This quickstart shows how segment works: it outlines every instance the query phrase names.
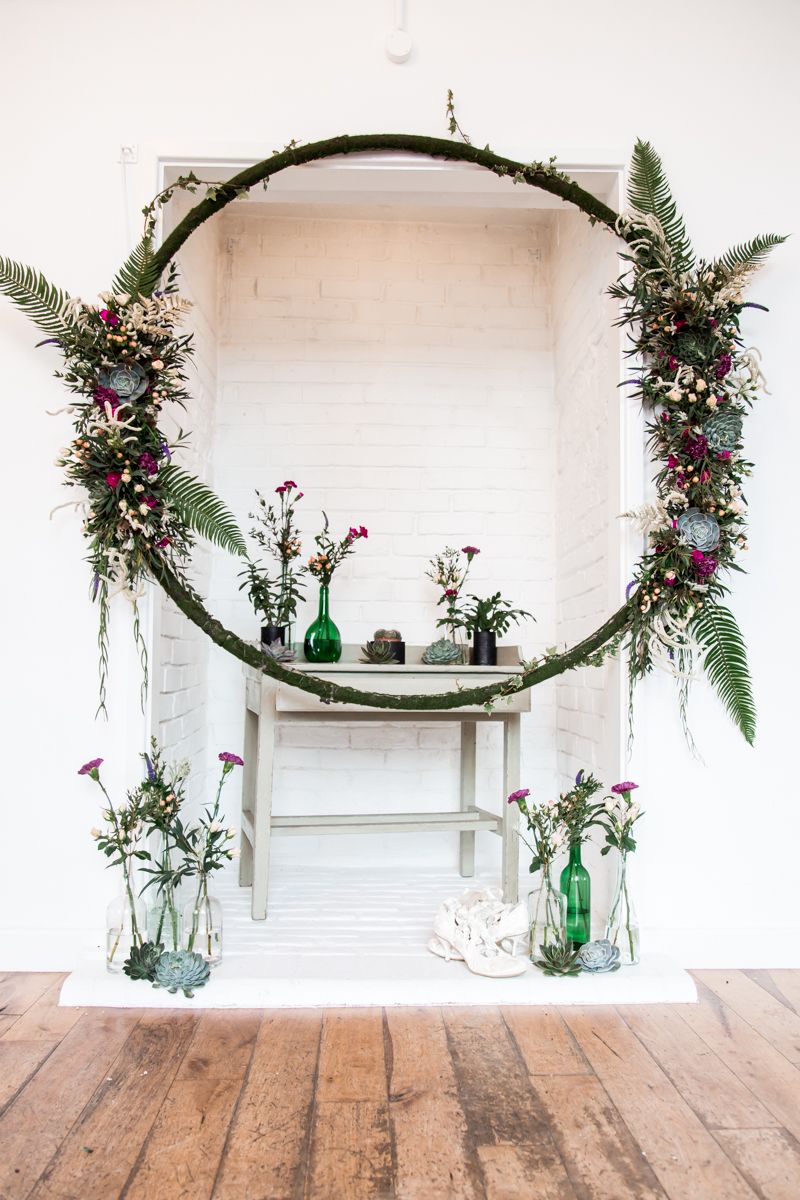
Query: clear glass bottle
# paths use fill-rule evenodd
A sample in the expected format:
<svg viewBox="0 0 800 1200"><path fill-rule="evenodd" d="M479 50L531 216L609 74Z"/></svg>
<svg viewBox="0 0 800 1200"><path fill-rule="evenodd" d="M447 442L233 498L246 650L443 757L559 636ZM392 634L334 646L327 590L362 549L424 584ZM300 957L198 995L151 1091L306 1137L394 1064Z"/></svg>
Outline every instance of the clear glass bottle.
<svg viewBox="0 0 800 1200"><path fill-rule="evenodd" d="M317 617L306 631L304 642L304 651L307 661L314 663L331 663L339 661L342 651L342 644L340 632L329 615L329 587L321 584L319 595L319 609Z"/></svg>
<svg viewBox="0 0 800 1200"><path fill-rule="evenodd" d="M154 894L151 899L147 921L147 935L150 942L163 945L166 951L174 951L182 948L182 915L174 886L169 882L162 888L156 891L155 886L151 889ZM169 878L171 874L171 849L167 835L162 833L158 861L165 878Z"/></svg>
<svg viewBox="0 0 800 1200"><path fill-rule="evenodd" d="M542 947L565 943L566 937L566 896L556 888L552 880L549 867L542 869L542 885L528 894L528 906L530 926L529 951L532 962L540 957Z"/></svg>
<svg viewBox="0 0 800 1200"><path fill-rule="evenodd" d="M135 896L130 880L126 878L118 896L108 904L106 911L106 969L111 973L122 973L124 963L129 956L133 946L140 946L145 939L147 915L146 905L142 899Z"/></svg>
<svg viewBox="0 0 800 1200"><path fill-rule="evenodd" d="M633 965L640 961L640 937L638 920L630 893L627 858L627 851L618 856L617 878L606 927L605 936L620 952L619 962L624 965Z"/></svg>
<svg viewBox="0 0 800 1200"><path fill-rule="evenodd" d="M199 953L213 969L222 960L223 940L222 906L208 891L207 878L201 877L194 899L187 903L183 912L184 944L186 950Z"/></svg>
<svg viewBox="0 0 800 1200"><path fill-rule="evenodd" d="M566 927L567 939L571 941L576 948L591 940L591 885L589 875L581 860L581 841L577 840L570 843L569 859L560 876L560 888L566 898L567 914Z"/></svg>

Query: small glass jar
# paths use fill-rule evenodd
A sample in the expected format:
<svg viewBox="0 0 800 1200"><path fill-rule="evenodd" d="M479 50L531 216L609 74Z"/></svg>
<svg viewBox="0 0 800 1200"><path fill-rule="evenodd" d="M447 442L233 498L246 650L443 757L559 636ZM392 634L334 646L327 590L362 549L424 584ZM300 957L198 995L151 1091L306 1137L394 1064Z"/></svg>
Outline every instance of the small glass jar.
<svg viewBox="0 0 800 1200"><path fill-rule="evenodd" d="M199 953L212 968L218 965L222 958L223 940L222 907L218 900L209 894L206 881L204 879L199 886L193 900L188 902L183 911L184 947L187 951Z"/></svg>
<svg viewBox="0 0 800 1200"><path fill-rule="evenodd" d="M111 973L122 973L123 965L131 953L132 947L141 945L145 938L147 915L146 905L142 899L135 896L131 884L125 883L117 897L106 907L106 969Z"/></svg>
<svg viewBox="0 0 800 1200"><path fill-rule="evenodd" d="M617 878L606 927L605 936L620 952L619 962L623 965L633 965L640 961L640 937L638 920L630 892L628 873L627 852L622 852L618 859Z"/></svg>
<svg viewBox="0 0 800 1200"><path fill-rule="evenodd" d="M566 897L553 885L549 867L542 869L542 885L528 894L528 906L530 926L529 949L531 961L536 961L540 956L542 947L547 947L564 944L566 939Z"/></svg>

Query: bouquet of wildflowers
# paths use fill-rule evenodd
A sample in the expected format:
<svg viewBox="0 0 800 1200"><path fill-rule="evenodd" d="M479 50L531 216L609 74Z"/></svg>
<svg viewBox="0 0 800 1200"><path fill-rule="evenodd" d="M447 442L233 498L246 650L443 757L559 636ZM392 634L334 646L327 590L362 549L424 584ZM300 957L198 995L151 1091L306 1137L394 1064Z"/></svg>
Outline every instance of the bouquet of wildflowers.
<svg viewBox="0 0 800 1200"><path fill-rule="evenodd" d="M601 855L607 855L613 847L623 856L636 850L636 842L632 833L634 824L644 815L639 804L631 800L631 792L639 788L636 783L625 781L612 786L610 795L604 803L604 815L601 822L605 830L606 844L601 851Z"/></svg>
<svg viewBox="0 0 800 1200"><path fill-rule="evenodd" d="M297 562L302 552L301 540L295 522L295 505L304 495L293 480L286 480L274 489L279 502L268 504L257 488L258 509L248 516L257 523L250 529L250 535L263 551L276 560L279 565L278 577L273 580L261 564L250 561L241 575L245 578L239 590L247 589L253 606L263 619L265 624L278 627L291 624L296 616L297 604L304 598L300 580L307 569Z"/></svg>
<svg viewBox="0 0 800 1200"><path fill-rule="evenodd" d="M362 525L358 527L352 526L341 540L336 541L330 536L328 515L323 512L324 522L323 529L314 539L318 548L317 553L311 556L308 563L308 569L320 582L321 586L328 586L335 571L339 567L346 557L353 553L357 542L368 537L368 530Z"/></svg>
<svg viewBox="0 0 800 1200"><path fill-rule="evenodd" d="M604 785L591 774L587 774L581 769L576 776L574 787L569 791L560 795L556 807L559 819L567 830L569 844L574 845L585 841L589 829L603 823L602 815L605 811L602 803L592 802L592 798Z"/></svg>
<svg viewBox="0 0 800 1200"><path fill-rule="evenodd" d="M555 858L569 840L569 833L556 801L533 805L528 804L530 789L525 788L511 793L508 798L508 803L516 803L525 820L533 845L523 838L533 854L529 870L532 874L542 869L544 875L548 876Z"/></svg>
<svg viewBox="0 0 800 1200"><path fill-rule="evenodd" d="M437 627L446 627L450 633L450 640L457 645L457 630L463 623L460 618L459 605L459 598L465 586L473 560L480 552L479 548L467 544L459 551L449 546L431 558L426 576L433 581L440 590L440 595L436 606L445 606L445 615L437 621ZM460 555L467 557L465 564Z"/></svg>
<svg viewBox="0 0 800 1200"><path fill-rule="evenodd" d="M133 875L134 859L148 859L148 853L140 848L144 825L141 795L138 788L127 793L127 802L116 809L100 777L100 767L104 760L97 758L86 763L79 769L78 774L87 776L98 784L107 804L101 813L106 823L106 829L95 827L90 831L99 849L107 858L109 867L122 866L125 893L130 907L131 941L134 946L141 946L143 939L143 933L138 924ZM108 948L108 959L112 961L122 934L120 929L116 944Z"/></svg>
<svg viewBox="0 0 800 1200"><path fill-rule="evenodd" d="M151 925L152 939L156 944L161 944L165 923L171 934L171 948L176 951L180 946L180 920L176 897L180 874L173 864L173 854L182 831L180 812L184 799L184 783L189 774L190 766L188 760L167 764L155 738L152 738L149 753L142 754L147 774L137 790L143 818L148 832L158 836L160 844L154 866L143 868L151 877L143 891L155 883L159 896L159 903L152 915Z"/></svg>

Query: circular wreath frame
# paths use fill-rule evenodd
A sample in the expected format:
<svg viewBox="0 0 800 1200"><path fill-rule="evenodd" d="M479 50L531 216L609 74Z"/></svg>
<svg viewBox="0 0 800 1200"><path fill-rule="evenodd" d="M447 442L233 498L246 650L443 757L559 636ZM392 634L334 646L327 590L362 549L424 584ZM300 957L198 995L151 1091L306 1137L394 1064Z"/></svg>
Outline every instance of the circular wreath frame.
<svg viewBox="0 0 800 1200"><path fill-rule="evenodd" d="M472 145L429 136L394 134L347 135L287 148L237 173L192 208L164 240L154 257L153 268L161 274L197 228L247 190L288 168L323 159L357 153L399 151L477 165L503 177L548 191L583 211L593 223L600 222L616 233L618 214L580 186L544 164L525 164ZM605 623L577 645L510 679L481 686L431 694L398 695L355 688L284 666L225 627L206 610L199 596L188 588L164 563L154 564L154 576L183 614L224 650L275 679L315 695L327 703L346 703L392 710L419 711L488 706L517 691L532 687L582 664L615 637L623 633L631 621L632 602L625 602Z"/></svg>
<svg viewBox="0 0 800 1200"><path fill-rule="evenodd" d="M751 472L740 451L741 421L763 381L752 351L742 351L738 322L745 283L783 236L765 235L733 248L717 260L696 262L657 155L646 142L637 142L628 195L630 210L621 216L548 162L522 163L472 145L459 128L449 96L449 132L462 134L462 141L408 134L344 135L301 146L295 142L221 183L214 183L154 251L156 213L180 186L194 192L201 183L193 174L169 185L145 210L145 235L121 270L103 310L71 298L30 268L0 257L0 286L62 350L68 365L59 375L70 390L91 399L76 406L78 438L62 454L68 484L86 487L113 527L93 543L94 591L100 602L101 710L104 706L109 586L127 592L136 606L137 582L148 576L160 585L185 616L228 653L277 680L314 695L326 703L345 703L386 710L417 711L486 706L582 665L597 666L630 635L630 685L657 664L672 670L682 684L682 715L694 657L703 649L705 670L749 742L754 737L755 719L743 640L732 614L717 602L726 591L716 567L735 568L735 552L745 545L741 480ZM174 257L194 230L236 198L285 169L332 157L383 150L468 163L559 197L620 238L630 270L608 289L622 304L620 323L636 327L629 353L643 356L637 393L658 415L647 427L654 458L665 460L657 476L658 501L633 514L652 541L634 571L633 595L593 633L568 650L524 665L522 673L490 684L427 695L397 695L351 687L286 666L221 625L186 580L183 564L191 547L190 528L205 534L221 519L235 553L243 553L242 537L222 502L189 475L188 488L203 492L215 516L180 516L188 481L175 466L166 471L155 460L172 454L158 427L157 410L163 399L188 400L181 364L190 352L191 337L170 332L186 305L176 294ZM112 462L92 458L91 431L95 424L135 433L136 421L146 449L135 461L118 452ZM159 351L152 364L165 380L151 385L139 362L138 328L153 335ZM148 513L160 504L159 498L174 501L165 536L148 532ZM113 526L130 518L130 528L145 531L130 562ZM122 498L114 515L120 480L139 494L132 505ZM136 615L134 629L146 669L146 652ZM136 399L146 387L145 408L137 417ZM166 271L165 291L155 290ZM126 435L118 449L137 440Z"/></svg>

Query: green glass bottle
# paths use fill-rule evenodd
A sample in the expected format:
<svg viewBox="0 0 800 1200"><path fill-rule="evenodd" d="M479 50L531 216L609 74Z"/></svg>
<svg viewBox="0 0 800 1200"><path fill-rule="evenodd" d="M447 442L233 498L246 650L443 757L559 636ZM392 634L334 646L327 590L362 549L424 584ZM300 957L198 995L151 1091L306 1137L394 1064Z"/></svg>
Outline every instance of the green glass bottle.
<svg viewBox="0 0 800 1200"><path fill-rule="evenodd" d="M567 907L566 933L568 939L577 947L591 941L591 890L590 877L581 860L581 843L578 839L570 844L569 860L560 877L560 889L566 897Z"/></svg>
<svg viewBox="0 0 800 1200"><path fill-rule="evenodd" d="M319 595L319 606L318 615L306 632L304 642L304 651L307 661L314 663L331 663L340 661L342 650L341 634L329 615L329 587L321 584Z"/></svg>

